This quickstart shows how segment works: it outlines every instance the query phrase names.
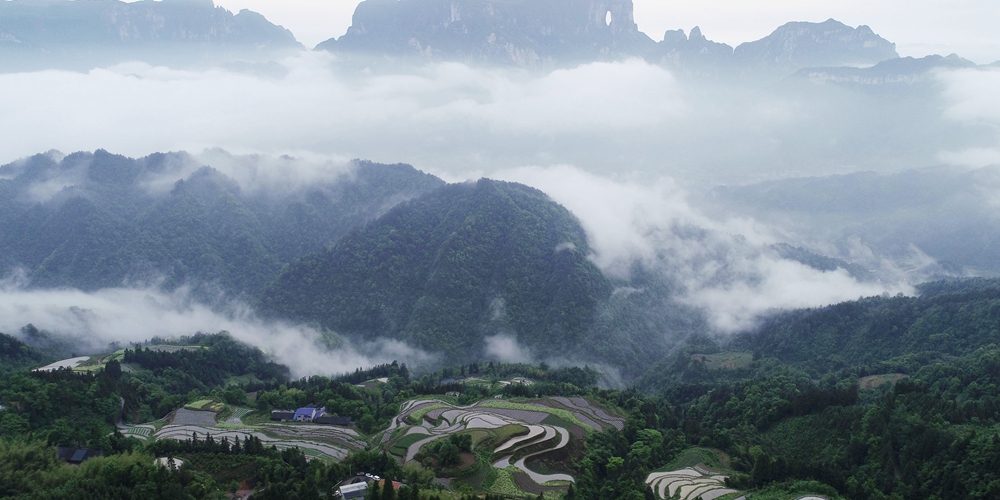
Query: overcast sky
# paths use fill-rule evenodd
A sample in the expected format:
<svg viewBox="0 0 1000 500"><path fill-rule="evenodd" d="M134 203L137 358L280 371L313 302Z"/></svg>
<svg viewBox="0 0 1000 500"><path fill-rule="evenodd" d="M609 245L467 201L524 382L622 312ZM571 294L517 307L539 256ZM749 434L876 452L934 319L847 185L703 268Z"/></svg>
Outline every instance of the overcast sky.
<svg viewBox="0 0 1000 500"><path fill-rule="evenodd" d="M710 39L734 45L766 36L777 26L789 21L822 21L832 17L852 26L867 24L877 33L895 43L901 55L918 57L934 53L945 55L953 52L980 63L989 63L1000 59L1000 0L759 0L751 2L743 0L634 0L636 21L640 29L659 41L665 30L681 28L687 32L697 24ZM301 42L311 47L328 38L342 35L350 24L358 0L216 0L216 4L235 11L246 8L262 13L270 20L291 30Z"/></svg>

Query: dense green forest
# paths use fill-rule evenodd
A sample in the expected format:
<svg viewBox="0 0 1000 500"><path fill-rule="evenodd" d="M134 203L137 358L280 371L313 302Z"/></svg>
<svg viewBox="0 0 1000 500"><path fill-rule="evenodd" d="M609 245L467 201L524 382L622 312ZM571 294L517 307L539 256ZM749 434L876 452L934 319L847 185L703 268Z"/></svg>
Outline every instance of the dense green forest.
<svg viewBox="0 0 1000 500"><path fill-rule="evenodd" d="M443 181L408 166L355 162L354 169L334 179L289 189L245 189L219 171L208 167L197 168L199 160L185 153L155 154L135 160L100 150L93 153L41 154L0 167L0 273L23 268L31 285L41 287L72 287L87 290L165 279L165 287L211 285L229 293L252 295L277 276L283 265L299 256L325 248L354 227L378 216L395 204L443 185ZM228 157L230 161L252 170L256 157ZM181 178L175 183L163 186L164 179Z"/></svg>
<svg viewBox="0 0 1000 500"><path fill-rule="evenodd" d="M47 358L35 349L16 338L0 332L0 374L6 372L43 364Z"/></svg>
<svg viewBox="0 0 1000 500"><path fill-rule="evenodd" d="M612 294L612 284L590 260L586 237L576 218L541 192L526 186L483 179L476 183L451 185L400 205L375 222L351 232L328 251L307 257L288 267L279 279L260 295L264 311L293 319L317 322L340 333L395 337L432 351L478 356L485 336L516 332L518 341L546 353L560 352L577 344L594 323L595 308Z"/></svg>

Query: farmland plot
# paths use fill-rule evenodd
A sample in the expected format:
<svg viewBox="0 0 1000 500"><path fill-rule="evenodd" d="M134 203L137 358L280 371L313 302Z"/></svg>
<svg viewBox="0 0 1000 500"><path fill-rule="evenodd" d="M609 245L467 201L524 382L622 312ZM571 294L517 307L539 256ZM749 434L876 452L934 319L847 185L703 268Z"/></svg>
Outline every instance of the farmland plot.
<svg viewBox="0 0 1000 500"><path fill-rule="evenodd" d="M258 438L266 446L274 446L279 449L300 448L308 459L342 460L352 451L364 449L367 445L358 433L352 429L325 425L294 423L263 423L255 425L245 425L241 419L252 411L247 408L233 408L232 416L224 423L217 422L217 414L213 411L197 411L181 407L165 420L141 425L119 425L119 431L124 435L148 441L167 439L183 441L196 436L202 439L210 435L216 440L228 439L229 441L242 440L250 436ZM204 400L200 406L208 406Z"/></svg>
<svg viewBox="0 0 1000 500"><path fill-rule="evenodd" d="M676 494L682 500L693 500L700 497L704 500L713 500L738 491L724 487L726 476L713 473L697 466L673 471L650 473L646 480L646 484L650 486L653 492L658 498L665 499L674 498Z"/></svg>
<svg viewBox="0 0 1000 500"><path fill-rule="evenodd" d="M490 399L463 407L432 399L412 400L402 404L400 413L382 435L381 443L403 463L414 460L423 446L456 433L468 433L476 436L476 442L492 443L493 458L491 463L495 476L509 479L513 474L538 486L549 484L549 488L560 488L575 480L568 474L533 471L525 464L528 459L566 448L572 438L579 438L587 432L615 428L623 428L624 420L613 415L606 409L580 398L559 398L524 402ZM498 481L512 487L512 482Z"/></svg>

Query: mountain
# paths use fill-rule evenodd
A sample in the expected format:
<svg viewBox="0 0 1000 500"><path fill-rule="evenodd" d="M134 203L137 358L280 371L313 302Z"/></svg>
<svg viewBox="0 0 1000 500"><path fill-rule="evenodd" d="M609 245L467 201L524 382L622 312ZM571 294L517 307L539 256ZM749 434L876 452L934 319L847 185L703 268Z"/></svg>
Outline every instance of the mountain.
<svg viewBox="0 0 1000 500"><path fill-rule="evenodd" d="M785 363L824 373L855 367L894 363L902 367L928 363L920 358L930 352L936 355L965 356L987 345L1000 345L1000 332L997 328L997 305L1000 300L1000 280L973 280L950 285L933 283L921 287L922 293L916 297L873 297L817 309L792 311L771 318L755 332L737 337L734 344L741 349L756 352L763 356L776 358Z"/></svg>
<svg viewBox="0 0 1000 500"><path fill-rule="evenodd" d="M852 67L823 67L809 68L798 71L792 78L804 79L817 84L830 83L860 86L885 85L898 84L910 85L928 80L933 70L938 69L953 69L974 68L978 67L975 63L954 54L947 56L933 55L920 58L907 57L885 60L873 66L864 68Z"/></svg>
<svg viewBox="0 0 1000 500"><path fill-rule="evenodd" d="M384 165L357 161L333 179L290 188L241 187L235 180L186 153L155 154L135 160L101 150L64 156L55 152L35 156L0 167L0 269L5 275L21 270L28 285L39 287L75 287L83 290L158 282L169 289L185 284L215 286L230 294L253 294L277 276L284 264L304 254L325 248L354 227L377 217L395 204L440 186L443 182L408 165ZM253 171L260 157L233 157L219 152L211 161L235 164L234 172ZM286 164L277 167L295 168L293 159Z"/></svg>
<svg viewBox="0 0 1000 500"><path fill-rule="evenodd" d="M531 68L547 68L603 60L612 60L645 52L654 43L644 34L639 32L633 18L632 0L365 0L358 5L347 33L338 39L332 39L318 45L317 49L340 53L403 57L429 61L458 61L475 64L491 63Z"/></svg>
<svg viewBox="0 0 1000 500"><path fill-rule="evenodd" d="M80 70L127 61L137 60L155 64L199 64L236 59L267 60L303 48L289 31L268 21L260 14L247 10L234 14L213 4L212 0L145 0L129 3L116 0L69 1L65 0L9 0L0 4L0 71L22 71L54 68Z"/></svg>
<svg viewBox="0 0 1000 500"><path fill-rule="evenodd" d="M634 21L632 0L364 0L357 7L350 27L345 35L322 43L315 48L372 61L386 56L424 61L455 61L472 64L491 64L541 69L637 57L697 75L787 76L802 68L822 66L867 65L898 57L893 44L878 36L867 26L853 28L831 19L822 23L796 22L785 24L763 39L742 44L735 48L708 40L696 26L688 37L682 30L667 31L662 41L655 43L639 30Z"/></svg>
<svg viewBox="0 0 1000 500"><path fill-rule="evenodd" d="M687 75L718 77L764 78L769 79L785 77L805 68L821 67L866 66L898 58L894 44L878 36L867 26L851 27L832 19L822 23L794 22L783 25L763 39L744 43L734 48L728 45L711 41L696 26L688 36L681 30L668 31L647 57L652 62L664 65Z"/></svg>
<svg viewBox="0 0 1000 500"><path fill-rule="evenodd" d="M895 262L899 272L908 274L911 282L941 276L995 275L1000 272L1000 223L991 193L1000 188L1000 170L996 166L978 169L938 168L915 169L889 174L863 172L823 177L793 178L746 185L717 187L707 197L705 207L719 214L740 214L781 228L796 241L813 242L835 250L836 256L871 269L882 267L879 263L883 258Z"/></svg>
<svg viewBox="0 0 1000 500"><path fill-rule="evenodd" d="M689 76L696 75L717 77L731 74L734 61L733 50L731 46L709 40L701 31L700 27L694 27L688 36L681 30L669 30L665 32L663 40L657 43L655 47L647 57L651 62L669 67L673 70Z"/></svg>
<svg viewBox="0 0 1000 500"><path fill-rule="evenodd" d="M851 66L872 65L885 60L898 58L895 45L874 33L868 26L851 27L832 19L821 23L793 22L783 25L763 39L741 44L734 49L734 56L745 71L778 71L789 73L805 67Z"/></svg>
<svg viewBox="0 0 1000 500"><path fill-rule="evenodd" d="M481 356L486 336L513 335L520 343L549 355L575 350L582 335L593 325L596 306L612 294L612 285L587 258L589 252L586 237L576 218L539 191L522 185L483 179L475 183L449 185L393 208L378 220L351 232L328 250L303 258L288 267L277 281L260 294L263 310L294 320L315 321L340 333L368 338L379 336L398 338L434 352Z"/></svg>

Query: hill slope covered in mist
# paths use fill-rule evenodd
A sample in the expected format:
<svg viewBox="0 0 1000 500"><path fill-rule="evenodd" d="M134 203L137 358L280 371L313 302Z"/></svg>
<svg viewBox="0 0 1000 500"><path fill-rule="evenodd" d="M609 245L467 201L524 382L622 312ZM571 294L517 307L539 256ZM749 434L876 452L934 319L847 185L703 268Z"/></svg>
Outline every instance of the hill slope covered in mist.
<svg viewBox="0 0 1000 500"><path fill-rule="evenodd" d="M201 160L185 153L156 154L135 160L99 150L94 153L76 153L64 157L56 153L35 156L0 167L0 267L5 275L23 271L22 281L33 287L75 287L83 290L158 283L168 289L183 285L211 285L231 294L253 294L277 276L283 264L305 254L325 248L353 227L374 218L397 203L443 184L441 180L405 165L384 165L361 161L326 180L297 186L242 186L219 170L202 166ZM236 171L252 171L259 158L222 155L223 163L236 164ZM286 169L294 169L294 160L281 160Z"/></svg>
<svg viewBox="0 0 1000 500"><path fill-rule="evenodd" d="M985 167L980 169L940 168L912 169L886 175L864 172L824 177L792 178L739 186L720 186L711 191L705 207L720 213L743 213L763 222L781 227L797 241L821 242L837 255L858 257L862 263L876 267L879 259L892 259L916 282L938 275L997 275L1000 271L1000 221L997 215L993 195L1000 186L1000 168Z"/></svg>

